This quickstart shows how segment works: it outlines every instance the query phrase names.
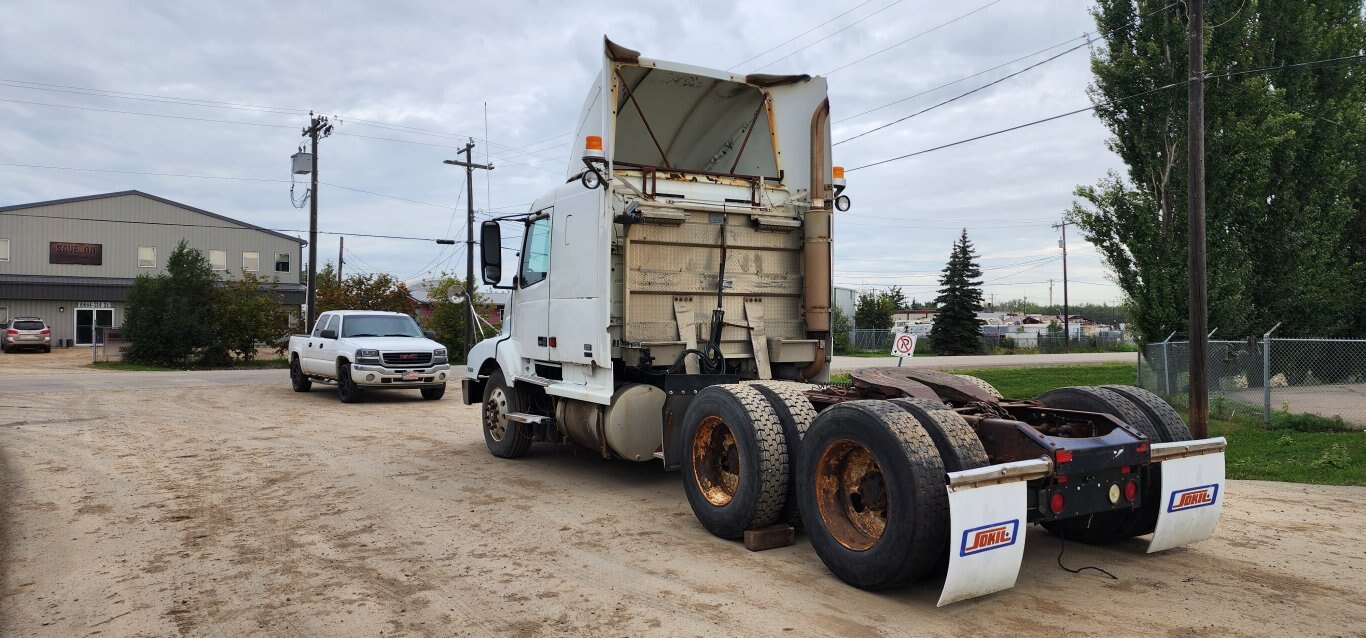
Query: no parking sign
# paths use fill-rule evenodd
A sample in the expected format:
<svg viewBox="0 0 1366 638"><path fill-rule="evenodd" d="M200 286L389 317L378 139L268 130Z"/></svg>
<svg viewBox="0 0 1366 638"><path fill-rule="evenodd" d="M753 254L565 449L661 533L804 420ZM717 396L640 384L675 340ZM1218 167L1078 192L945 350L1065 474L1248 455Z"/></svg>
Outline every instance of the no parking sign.
<svg viewBox="0 0 1366 638"><path fill-rule="evenodd" d="M895 334L890 355L900 357L912 357L916 342L916 335L909 333Z"/></svg>

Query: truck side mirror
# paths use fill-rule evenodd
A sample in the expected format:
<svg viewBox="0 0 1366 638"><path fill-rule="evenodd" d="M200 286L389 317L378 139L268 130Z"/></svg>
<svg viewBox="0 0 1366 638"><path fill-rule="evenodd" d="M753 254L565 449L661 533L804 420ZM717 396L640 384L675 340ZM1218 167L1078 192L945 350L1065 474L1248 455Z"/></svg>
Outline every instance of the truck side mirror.
<svg viewBox="0 0 1366 638"><path fill-rule="evenodd" d="M337 339L337 331L330 329L326 329L320 332L320 337L324 339Z"/></svg>
<svg viewBox="0 0 1366 638"><path fill-rule="evenodd" d="M501 264L502 260L501 227L497 221L487 220L481 226L481 259L483 280L485 284L496 286L501 282Z"/></svg>
<svg viewBox="0 0 1366 638"><path fill-rule="evenodd" d="M436 336L435 332L431 330L423 330L423 334L426 339L434 340Z"/></svg>

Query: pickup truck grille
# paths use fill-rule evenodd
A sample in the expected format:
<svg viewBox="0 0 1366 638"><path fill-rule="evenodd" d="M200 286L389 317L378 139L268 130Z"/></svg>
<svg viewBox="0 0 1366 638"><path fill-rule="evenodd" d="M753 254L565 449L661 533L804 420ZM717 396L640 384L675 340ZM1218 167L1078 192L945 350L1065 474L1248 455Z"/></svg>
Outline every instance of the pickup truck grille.
<svg viewBox="0 0 1366 638"><path fill-rule="evenodd" d="M391 367L423 367L430 364L432 357L432 352L389 353L387 352L382 354L382 358L385 365Z"/></svg>

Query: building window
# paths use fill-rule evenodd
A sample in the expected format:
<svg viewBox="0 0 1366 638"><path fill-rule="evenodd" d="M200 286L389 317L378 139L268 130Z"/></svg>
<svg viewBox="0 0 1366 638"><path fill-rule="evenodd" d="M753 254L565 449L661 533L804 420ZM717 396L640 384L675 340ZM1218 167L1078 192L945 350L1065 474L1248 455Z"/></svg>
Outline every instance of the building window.
<svg viewBox="0 0 1366 638"><path fill-rule="evenodd" d="M6 262L10 261L10 239L0 239L0 262Z"/></svg>
<svg viewBox="0 0 1366 638"><path fill-rule="evenodd" d="M275 256L275 272L287 273L290 272L290 255L286 253L277 253Z"/></svg>
<svg viewBox="0 0 1366 638"><path fill-rule="evenodd" d="M156 248L151 246L138 246L138 266L141 268L156 268Z"/></svg>
<svg viewBox="0 0 1366 638"><path fill-rule="evenodd" d="M209 258L212 270L217 271L227 271L227 252L223 250L210 249L209 252Z"/></svg>
<svg viewBox="0 0 1366 638"><path fill-rule="evenodd" d="M7 323L9 319L9 312L8 307L0 307L0 325Z"/></svg>
<svg viewBox="0 0 1366 638"><path fill-rule="evenodd" d="M257 272L259 269L259 252L242 252L242 270L245 272Z"/></svg>

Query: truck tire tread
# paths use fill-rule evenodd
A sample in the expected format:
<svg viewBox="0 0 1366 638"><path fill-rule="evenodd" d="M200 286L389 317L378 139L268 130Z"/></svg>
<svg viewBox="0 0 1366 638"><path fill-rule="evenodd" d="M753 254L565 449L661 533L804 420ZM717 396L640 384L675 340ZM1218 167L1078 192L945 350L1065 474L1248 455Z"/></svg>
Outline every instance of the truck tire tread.
<svg viewBox="0 0 1366 638"><path fill-rule="evenodd" d="M801 441L817 415L815 408L802 391L815 386L793 382L767 381L748 381L743 384L756 389L767 401L781 424L788 457L788 485L780 520L800 529L801 523L796 487L800 471L798 462Z"/></svg>
<svg viewBox="0 0 1366 638"><path fill-rule="evenodd" d="M957 413L940 402L926 399L898 398L890 401L914 416L934 442L946 472L954 472L988 466L990 461L983 445L970 425Z"/></svg>
<svg viewBox="0 0 1366 638"><path fill-rule="evenodd" d="M700 523L714 535L723 538L739 538L745 531L770 526L780 518L788 491L789 459L782 425L767 399L757 389L741 384L726 384L706 387L693 400L684 416L683 439L685 448L684 487L689 502ZM739 483L730 499L723 505L715 505L708 501L699 485L692 445L703 420L715 416L720 417L733 436L741 459L754 458L753 466L742 462Z"/></svg>
<svg viewBox="0 0 1366 638"><path fill-rule="evenodd" d="M992 385L988 382L978 377L970 375L965 375L955 374L954 376L964 380L983 389L991 395L998 399L1003 398L1003 395Z"/></svg>

